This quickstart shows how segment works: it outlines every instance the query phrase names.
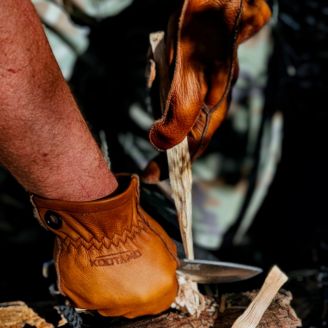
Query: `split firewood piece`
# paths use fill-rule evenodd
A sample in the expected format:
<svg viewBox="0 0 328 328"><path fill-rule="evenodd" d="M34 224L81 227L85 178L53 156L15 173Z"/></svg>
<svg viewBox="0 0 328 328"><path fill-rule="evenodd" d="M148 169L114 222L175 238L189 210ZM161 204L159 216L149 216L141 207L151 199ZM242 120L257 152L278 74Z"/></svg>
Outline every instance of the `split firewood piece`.
<svg viewBox="0 0 328 328"><path fill-rule="evenodd" d="M167 152L169 171L169 175L172 192L172 197L175 203L178 215L178 219L184 248L187 259L194 259L192 236L192 215L191 211L192 203L191 198L192 180L191 163L188 146L187 137L181 143L170 149ZM161 107L164 109L168 91L168 67L165 58L166 58L165 54L166 52L164 40L164 33L163 31L150 34L150 42L153 58L153 64L149 75L151 81L155 75L158 75L160 83L160 91Z"/></svg>
<svg viewBox="0 0 328 328"><path fill-rule="evenodd" d="M185 253L188 259L194 259L193 241L192 232L192 178L191 163L188 146L187 137L182 142L171 149L167 150L167 154L169 171L169 175L172 192L172 197L176 206L180 230ZM178 278L179 284L179 290L178 295L173 305L173 307L190 314L199 316L201 312L205 309L205 302L204 297L199 291L196 283L181 274Z"/></svg>
<svg viewBox="0 0 328 328"><path fill-rule="evenodd" d="M172 197L174 200L178 216L179 226L185 253L188 259L194 259L192 231L192 178L191 163L188 146L187 137L182 142L171 149L167 150L167 154L169 170L169 175L172 192Z"/></svg>
<svg viewBox="0 0 328 328"><path fill-rule="evenodd" d="M282 286L289 278L276 266L274 266L268 275L262 287L257 295L245 311L233 324L232 328L256 328L260 322L265 312Z"/></svg>
<svg viewBox="0 0 328 328"><path fill-rule="evenodd" d="M171 149L167 150L167 154L169 171L169 175L172 192L172 197L174 200L177 211L178 218L181 236L186 256L189 259L194 259L192 228L192 178L191 163L188 146L187 137L182 142ZM178 295L173 305L176 308L182 311L190 314L199 316L201 312L205 309L205 302L204 297L199 291L196 283L181 274L178 278L179 284L179 290Z"/></svg>
<svg viewBox="0 0 328 328"><path fill-rule="evenodd" d="M22 301L18 301L16 302L0 303L0 326L3 328L22 328L27 325L38 328L53 328L53 325L47 322L37 314Z"/></svg>

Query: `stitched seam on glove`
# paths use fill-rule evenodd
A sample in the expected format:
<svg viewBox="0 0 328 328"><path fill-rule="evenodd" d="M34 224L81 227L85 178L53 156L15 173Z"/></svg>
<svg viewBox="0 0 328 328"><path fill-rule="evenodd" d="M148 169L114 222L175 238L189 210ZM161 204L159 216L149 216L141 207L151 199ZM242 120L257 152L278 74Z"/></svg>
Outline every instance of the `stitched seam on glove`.
<svg viewBox="0 0 328 328"><path fill-rule="evenodd" d="M147 232L147 226L149 229L149 226L145 224L142 220L138 220L136 224L132 225L131 229L125 229L122 234L114 234L112 238L108 238L107 236L103 236L100 240L93 237L88 241L82 238L81 237L75 240L71 239L68 235L67 237L62 239L64 245L66 249L71 246L76 249L82 247L88 250L92 248L99 250L103 247L108 249L112 247L119 247L121 243L121 245L125 245L129 240L132 241L143 231Z"/></svg>
<svg viewBox="0 0 328 328"><path fill-rule="evenodd" d="M179 262L179 261L176 255L172 253L171 249L170 249L165 241L159 233L154 229L151 226L146 219L143 214L140 210L139 205L137 209L137 210L140 216L143 220L145 225L160 239L164 246L172 257L178 264Z"/></svg>

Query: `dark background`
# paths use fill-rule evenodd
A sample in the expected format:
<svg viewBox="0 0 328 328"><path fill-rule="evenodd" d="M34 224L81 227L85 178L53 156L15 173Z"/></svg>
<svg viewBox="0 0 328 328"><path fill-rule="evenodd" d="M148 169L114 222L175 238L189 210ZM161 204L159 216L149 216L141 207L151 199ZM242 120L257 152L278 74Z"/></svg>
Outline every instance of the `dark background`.
<svg viewBox="0 0 328 328"><path fill-rule="evenodd" d="M243 262L260 266L267 270L275 263L290 275L290 283L285 287L294 293L294 305L299 316L303 319L305 327L325 327L328 310L328 290L326 286L328 279L328 223L327 207L328 163L327 157L328 121L327 97L328 93L328 3L318 0L308 1L283 0L271 4L279 8L279 19L273 32L274 42L274 51L269 64L269 79L266 91L265 115L270 117L277 109L284 113L284 132L282 156L274 182L248 234L247 243L239 248L230 243L240 221L228 232L223 246L212 254L224 260ZM101 22L89 21L91 29L90 46L86 54L78 60L71 82L71 86L94 134L101 129L105 130L109 141L113 171L139 171L120 146L117 139L117 133L125 130L140 134L144 133L131 122L127 114L128 105L136 101L145 104L147 97L144 75L149 32L164 29L169 15L175 5L175 1L135 0L134 4L119 15ZM30 303L49 300L48 283L41 276L42 263L51 258L53 237L41 228L33 217L27 194L5 170L0 172L0 247L1 251L0 282L0 301L24 300ZM172 236L177 238L177 229L163 207L160 212L150 205L159 199L154 192L152 200L144 197L145 205L169 227ZM247 289L260 286L261 277L252 282L237 285L230 288ZM217 140L225 139L223 127Z"/></svg>

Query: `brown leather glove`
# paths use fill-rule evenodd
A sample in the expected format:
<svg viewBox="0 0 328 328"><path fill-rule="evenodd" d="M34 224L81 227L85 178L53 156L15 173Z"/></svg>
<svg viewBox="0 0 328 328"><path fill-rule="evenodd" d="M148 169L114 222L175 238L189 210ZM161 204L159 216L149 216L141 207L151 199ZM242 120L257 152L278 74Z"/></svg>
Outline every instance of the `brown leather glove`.
<svg viewBox="0 0 328 328"><path fill-rule="evenodd" d="M44 199L37 196L32 196L32 201L36 208L39 221L47 229L56 234L54 256L58 278L58 283L61 293L67 296L76 307L96 311L105 316L124 316L130 318L143 315L155 314L166 310L174 300L177 292L176 270L178 262L175 245L165 232L139 205L139 180L137 176L122 176L118 178L120 191L107 198L95 201L85 202L70 202Z"/></svg>
<svg viewBox="0 0 328 328"><path fill-rule="evenodd" d="M156 74L156 78L160 80L156 85L160 87L161 91L166 90L165 104L158 104L164 112L151 128L149 135L151 143L159 150L166 150L178 144L187 136L191 158L195 159L203 153L214 133L221 123L225 116L230 102L231 89L238 76L238 64L237 51L238 45L256 33L270 18L271 13L266 1L260 0L184 0L180 11L173 15L169 23L165 43L166 53L162 53L166 58L162 60L154 59L156 66L162 65ZM158 158L150 163L144 175L147 181L155 180L159 175L160 166L164 158ZM163 68L163 62L167 63L167 68ZM161 75L161 70L167 72ZM160 112L157 107L154 112Z"/></svg>

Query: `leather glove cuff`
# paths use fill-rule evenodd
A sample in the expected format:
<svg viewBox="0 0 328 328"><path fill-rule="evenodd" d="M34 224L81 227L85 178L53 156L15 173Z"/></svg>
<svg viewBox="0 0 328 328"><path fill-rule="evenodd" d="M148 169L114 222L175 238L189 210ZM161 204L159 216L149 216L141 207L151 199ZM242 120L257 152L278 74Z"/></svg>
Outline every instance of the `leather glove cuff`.
<svg viewBox="0 0 328 328"><path fill-rule="evenodd" d="M87 242L89 248L91 242L94 246L99 247L103 244L108 248L111 243L117 244L120 238L132 237L132 235L144 228L141 218L133 213L138 208L139 198L139 181L137 176L123 176L118 176L119 184L118 190L113 194L103 199L86 202L72 202L57 200L52 200L33 195L31 199L36 209L36 216L43 227L51 231L61 238L74 244ZM110 219L107 214L111 212Z"/></svg>

